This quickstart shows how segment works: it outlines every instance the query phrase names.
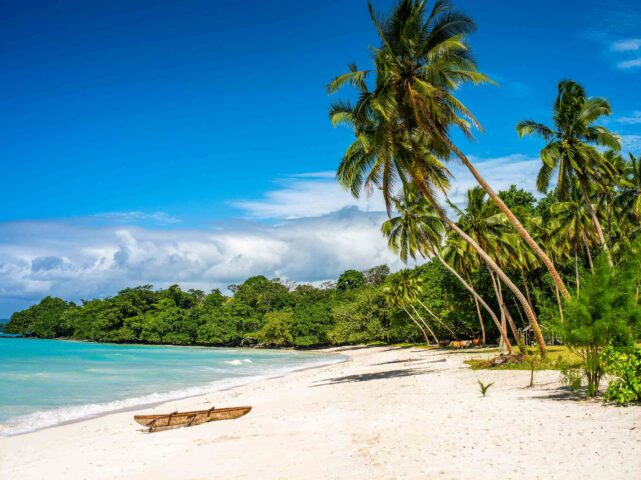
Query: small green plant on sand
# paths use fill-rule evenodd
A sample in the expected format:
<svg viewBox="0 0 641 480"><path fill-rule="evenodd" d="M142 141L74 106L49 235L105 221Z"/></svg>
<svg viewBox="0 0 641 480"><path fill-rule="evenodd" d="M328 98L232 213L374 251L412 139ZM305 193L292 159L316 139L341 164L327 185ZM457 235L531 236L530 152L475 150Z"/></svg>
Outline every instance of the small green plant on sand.
<svg viewBox="0 0 641 480"><path fill-rule="evenodd" d="M491 383L485 384L478 379L477 379L480 389L480 391L483 397L485 397L486 396L489 389L494 384L493 382Z"/></svg>

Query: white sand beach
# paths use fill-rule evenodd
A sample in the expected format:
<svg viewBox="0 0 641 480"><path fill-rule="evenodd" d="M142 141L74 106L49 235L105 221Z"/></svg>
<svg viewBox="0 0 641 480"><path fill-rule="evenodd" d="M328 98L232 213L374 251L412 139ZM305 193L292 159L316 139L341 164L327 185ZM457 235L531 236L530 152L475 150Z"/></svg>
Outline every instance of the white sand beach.
<svg viewBox="0 0 641 480"><path fill-rule="evenodd" d="M151 409L119 413L0 440L0 479L5 480L199 479L539 479L641 479L641 407L605 407L598 401L568 399L556 371L536 372L536 386L528 389L529 371L472 371L462 361L480 353L378 347L341 350L351 361L198 397L176 401ZM151 434L142 433L132 417L133 413L209 408L213 406L253 405L253 411L241 419ZM476 379L494 383L485 399L480 395Z"/></svg>

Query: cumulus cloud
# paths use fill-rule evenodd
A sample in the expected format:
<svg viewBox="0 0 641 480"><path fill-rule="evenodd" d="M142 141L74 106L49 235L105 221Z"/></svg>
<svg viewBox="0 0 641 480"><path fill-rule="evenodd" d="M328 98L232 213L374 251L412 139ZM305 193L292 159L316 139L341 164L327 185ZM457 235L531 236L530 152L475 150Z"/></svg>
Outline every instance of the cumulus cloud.
<svg viewBox="0 0 641 480"><path fill-rule="evenodd" d="M163 230L135 227L89 226L80 222L41 221L37 222L9 222L0 224L0 317L36 302L45 295L55 295L71 300L112 295L122 288L144 284L152 284L158 287L179 283L183 288L223 289L228 285L258 274L300 282L317 282L336 278L346 268L364 269L385 262L393 268L400 268L399 260L388 249L379 229L384 217L382 213L363 212L354 207L316 217L285 221L276 225L252 224L226 226L209 229L181 229Z"/></svg>

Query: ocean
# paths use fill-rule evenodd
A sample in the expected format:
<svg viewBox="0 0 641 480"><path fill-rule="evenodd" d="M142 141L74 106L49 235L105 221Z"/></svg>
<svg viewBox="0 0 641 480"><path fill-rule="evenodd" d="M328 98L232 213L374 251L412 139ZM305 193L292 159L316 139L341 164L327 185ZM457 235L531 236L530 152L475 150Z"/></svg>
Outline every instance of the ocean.
<svg viewBox="0 0 641 480"><path fill-rule="evenodd" d="M9 436L33 431L66 422L88 418L112 411L202 394L285 374L297 370L342 361L342 356L284 350L271 350L103 344L83 342L0 337L0 436Z"/></svg>

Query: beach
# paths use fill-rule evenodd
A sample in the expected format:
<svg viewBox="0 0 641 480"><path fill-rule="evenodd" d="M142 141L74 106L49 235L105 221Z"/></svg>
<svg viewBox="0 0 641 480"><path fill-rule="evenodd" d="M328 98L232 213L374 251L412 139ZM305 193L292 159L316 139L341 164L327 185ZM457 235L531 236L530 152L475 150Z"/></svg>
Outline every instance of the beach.
<svg viewBox="0 0 641 480"><path fill-rule="evenodd" d="M386 347L338 349L349 360L340 364L310 369L216 393L174 401L151 408L116 413L0 440L0 476L1 480L153 479L372 479L430 478L447 479L553 479L638 479L641 471L641 408L604 406L599 400L576 400L563 388L557 371L542 371L535 374L535 386L528 389L529 371L472 371L463 361L489 355L485 353ZM142 432L133 419L133 413L190 410L251 404L253 411L239 419L150 434ZM477 380L495 383L482 398Z"/></svg>

